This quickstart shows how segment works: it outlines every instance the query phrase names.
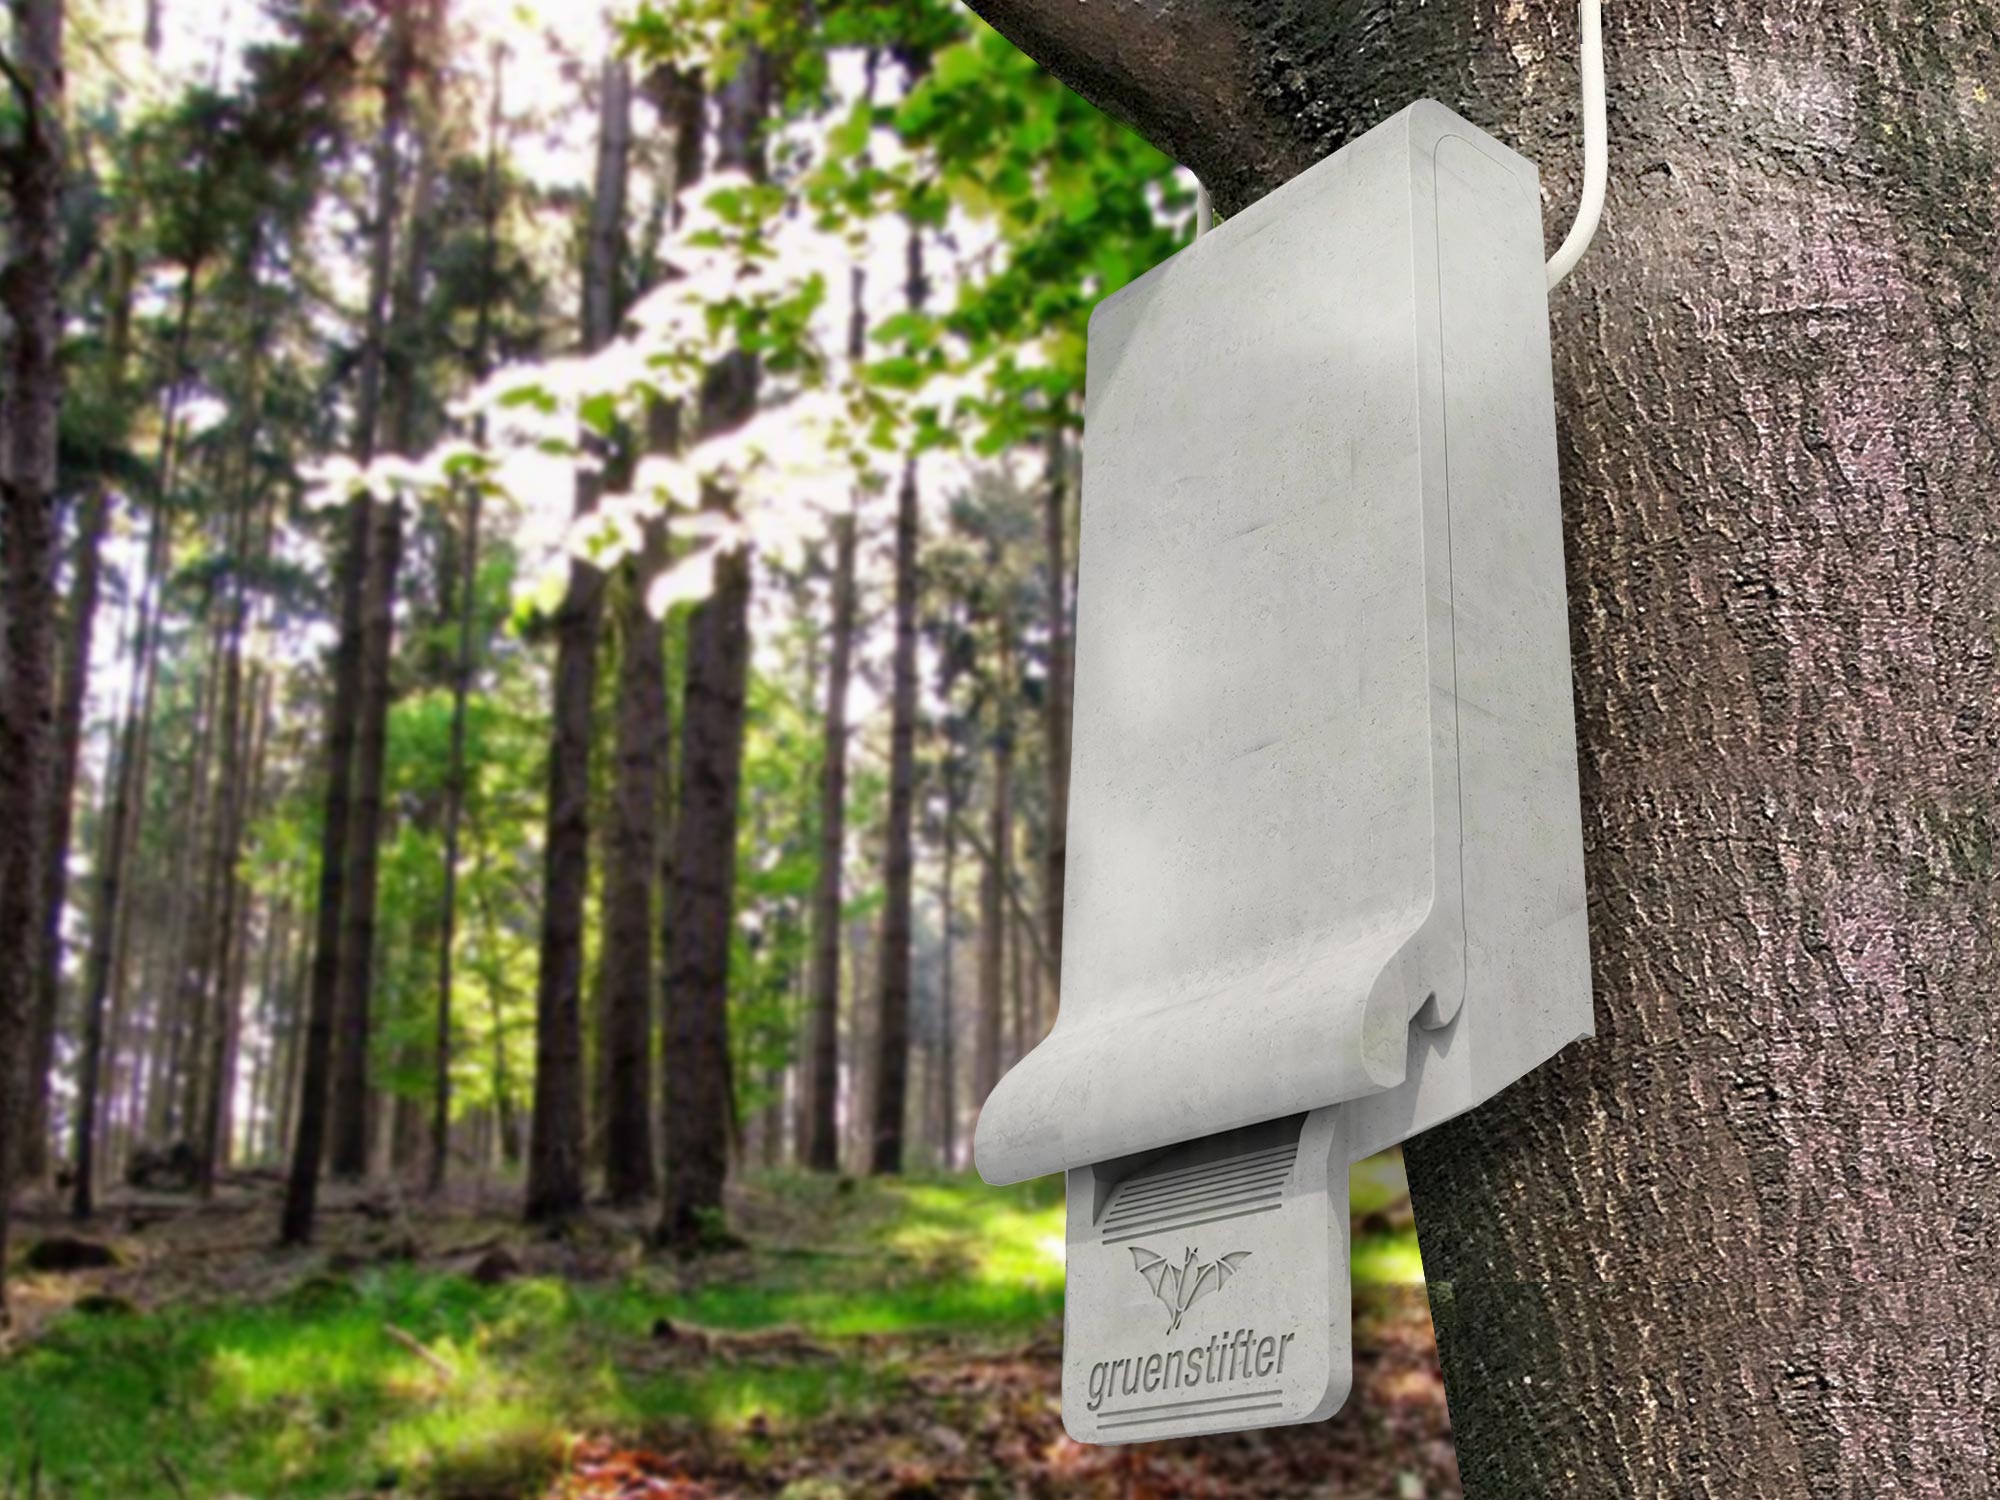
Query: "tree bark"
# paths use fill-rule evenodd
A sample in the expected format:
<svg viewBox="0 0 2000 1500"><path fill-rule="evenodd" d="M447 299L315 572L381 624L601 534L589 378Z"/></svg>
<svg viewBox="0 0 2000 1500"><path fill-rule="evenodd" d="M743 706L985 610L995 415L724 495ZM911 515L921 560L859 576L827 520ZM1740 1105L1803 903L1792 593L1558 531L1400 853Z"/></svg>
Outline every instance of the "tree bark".
<svg viewBox="0 0 2000 1500"><path fill-rule="evenodd" d="M1044 729L1048 806L1043 868L1044 930L1056 972L1051 975L1051 988L1059 986L1064 913L1067 842L1066 829L1070 779L1073 663L1069 618L1068 503L1070 473L1062 411L1057 411L1047 436L1048 460L1044 494L1044 525L1047 560L1047 623L1050 661L1044 713Z"/></svg>
<svg viewBox="0 0 2000 1500"><path fill-rule="evenodd" d="M221 751L211 866L212 896L201 1002L210 1028L207 1085L201 1113L188 1122L199 1129L200 1170L198 1188L204 1198L212 1196L218 1170L226 1164L233 1099L238 1019L238 951L244 912L244 894L238 868L251 788L259 764L264 713L254 681L245 708L243 644L251 610L245 575L253 504L255 420L250 424L243 464L243 520L234 539L225 647ZM276 523L269 498L264 499L257 560L260 570L269 553Z"/></svg>
<svg viewBox="0 0 2000 1500"><path fill-rule="evenodd" d="M671 901L673 939L664 1045L667 1163L658 1241L671 1247L698 1248L720 1227L734 1120L733 1062L728 1031L729 959L733 927L738 813L750 648L751 558L740 548L717 559L714 590L689 616L678 817L674 827L675 871ZM771 109L774 81L769 57L753 47L718 94L716 166L761 178L764 172L763 130ZM754 357L738 350L710 369L701 400L700 427L704 435L725 431L746 421L755 410L761 368ZM705 503L726 510L731 497L715 491Z"/></svg>
<svg viewBox="0 0 2000 1500"><path fill-rule="evenodd" d="M537 997L537 1056L525 1212L531 1222L549 1222L568 1218L583 1209L585 1192L584 1058L582 1037L584 921L588 881L591 730L604 586L603 575L593 565L572 561L568 588L555 623L558 646L553 691L543 911ZM606 62L600 85L600 133L583 284L583 345L587 351L601 348L615 333L630 139L630 77L623 60ZM578 472L575 514L594 511L601 485L595 473Z"/></svg>
<svg viewBox="0 0 2000 1500"><path fill-rule="evenodd" d="M72 1124L72 1217L86 1221L94 1211L96 1143L107 1009L113 997L119 955L130 941L129 896L124 884L136 835L158 678L160 609L171 552L171 521L161 496L157 496L147 544L146 575L133 611L128 656L135 664L114 746L100 818L92 879L91 938L83 975L77 1109ZM163 446L171 440L171 414Z"/></svg>
<svg viewBox="0 0 2000 1500"><path fill-rule="evenodd" d="M342 1014L344 918L349 900L348 869L365 667L370 580L378 573L370 557L377 530L374 502L364 490L351 499L339 581L340 617L326 730L326 781L313 967L297 1131L280 1231L283 1244L302 1244L312 1237L321 1157L325 1154L333 1080L336 1025L348 1026ZM358 374L354 445L361 464L373 459L381 403L398 173L395 151L407 102L408 60L405 14L399 10L392 28L382 123L376 146L375 216L367 307ZM343 1042L343 1072L366 1067L350 1036Z"/></svg>
<svg viewBox="0 0 2000 1500"><path fill-rule="evenodd" d="M47 1174L50 1083L61 991L62 927L68 899L68 860L101 569L100 552L110 509L108 488L97 483L83 500L75 543L58 701L44 865L44 914L29 1066L27 1116L23 1127L21 1175L34 1181Z"/></svg>
<svg viewBox="0 0 2000 1500"><path fill-rule="evenodd" d="M909 1016L911 982L914 760L916 705L916 556L918 541L918 482L916 458L906 459L899 489L895 554L895 636L892 664L892 717L888 817L885 838L885 894L877 968L878 992L874 1105L870 1166L876 1174L902 1171L910 1045ZM922 265L920 231L911 226L909 260L912 304L921 307Z"/></svg>
<svg viewBox="0 0 2000 1500"><path fill-rule="evenodd" d="M955 915L955 893L958 803L958 785L948 745L941 759L945 799L940 907L942 935L942 968L940 988L940 1158L945 1171L956 1170L956 1021L954 1005Z"/></svg>
<svg viewBox="0 0 2000 1500"><path fill-rule="evenodd" d="M439 949L439 985L433 1062L434 1084L428 1184L433 1195L442 1191L447 1179L452 1095L453 970L455 954L461 824L465 799L467 708L476 662L475 616L478 593L483 487L476 483L466 486L458 607L458 638L452 678L452 714L443 811L443 860ZM471 363L474 380L483 380L491 369L492 305L498 294L499 159L503 125L505 49L493 45L486 152L481 192L482 234L481 280ZM475 423L475 437L484 442L484 417Z"/></svg>
<svg viewBox="0 0 2000 1500"><path fill-rule="evenodd" d="M1990 252L2000 208L2000 119L1985 100L2000 41L1992 9L1735 1L1715 12L1640 0L1606 8L1613 165L1604 231L1551 303L1598 1032L1467 1117L1411 1141L1406 1153L1467 1495L1974 1495L1991 1490L2000 1342L1984 1336L2000 1266L1993 1121L2000 1112L2000 949L1994 942L1996 540L1991 515L2000 379L1991 351L2000 311ZM975 7L1063 76L1201 173L1224 213L1241 207L1409 99L1432 93L1542 163L1558 239L1578 182L1574 7L1551 0L1428 6L1071 5L1045 0L979 0Z"/></svg>
<svg viewBox="0 0 2000 1500"><path fill-rule="evenodd" d="M626 572L620 597L615 781L605 884L604 964L607 1095L604 1104L604 1156L607 1196L621 1206L651 1198L657 1187L653 1145L651 1060L653 1027L657 807L667 716L665 649L663 626L647 607L646 592L666 561L666 536L658 520L647 523L642 557Z"/></svg>
<svg viewBox="0 0 2000 1500"><path fill-rule="evenodd" d="M838 1123L840 967L840 930L843 919L848 734L847 711L855 620L855 577L858 517L853 506L833 523L834 556L831 637L828 661L820 792L820 850L812 908L812 932L802 1110L797 1150L801 1164L811 1171L838 1172L840 1153ZM858 372L867 349L866 269L858 263L851 268L847 354L851 369ZM876 57L868 56L865 97L873 101Z"/></svg>
<svg viewBox="0 0 2000 1500"><path fill-rule="evenodd" d="M14 0L10 79L19 111L18 138L0 161L12 214L9 260L0 279L0 303L11 325L0 426L0 569L4 572L4 634L0 636L0 909L0 1081L0 1327L8 1320L5 1267L11 1203L23 1115L24 1077L43 925L44 856L56 696L54 651L55 489L61 388L59 363L64 143L63 7L60 0Z"/></svg>
<svg viewBox="0 0 2000 1500"><path fill-rule="evenodd" d="M834 520L833 616L827 674L820 795L820 852L813 903L805 1112L798 1156L808 1170L831 1173L839 1171L838 1095L839 1083L840 933L843 920L843 870L846 841L847 699L851 668L855 607L856 517L851 510Z"/></svg>
<svg viewBox="0 0 2000 1500"><path fill-rule="evenodd" d="M1004 986L1004 960L1007 919L1008 852L1011 824L1012 730L1003 707L992 739L988 839L982 855L981 920L979 947L979 1004L975 1052L974 1106L982 1107L1002 1073L1002 1031L1006 994Z"/></svg>
<svg viewBox="0 0 2000 1500"><path fill-rule="evenodd" d="M394 609L403 548L402 500L378 495L373 510L361 620L362 652L340 947L332 1133L328 1170L337 1178L358 1179L368 1174L374 1134L370 1060L373 1041L372 1004L388 719L393 697ZM423 295L435 161L436 56L441 42L442 0L396 12L390 35L382 128L376 149L376 189L369 332L375 378L384 391L382 424L390 451L408 456L416 451L417 322ZM401 145L410 110L410 85L421 55L429 68L431 107L420 112L414 187L407 214L401 212ZM406 245L400 270L394 270L399 219L405 222ZM362 462L372 457L378 437L371 420ZM390 287L386 306L376 288Z"/></svg>

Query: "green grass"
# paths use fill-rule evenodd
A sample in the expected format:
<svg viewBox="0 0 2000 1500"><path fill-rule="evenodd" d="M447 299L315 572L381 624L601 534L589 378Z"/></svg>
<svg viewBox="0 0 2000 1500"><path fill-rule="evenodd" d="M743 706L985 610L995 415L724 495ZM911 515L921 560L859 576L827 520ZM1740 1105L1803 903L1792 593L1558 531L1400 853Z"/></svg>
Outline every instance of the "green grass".
<svg viewBox="0 0 2000 1500"><path fill-rule="evenodd" d="M966 1177L852 1185L773 1177L750 1183L744 1220L754 1248L681 1267L649 1259L621 1278L577 1285L540 1277L484 1288L462 1277L405 1265L313 1280L278 1301L166 1307L138 1315L70 1315L0 1366L0 1491L39 1452L46 1497L176 1495L176 1477L189 1495L326 1496L374 1492L468 1497L536 1494L575 1433L765 1435L907 1397L903 1363L928 1338L999 1347L1060 1331L1063 1212L1059 1179L994 1191ZM1357 1282L1405 1281L1422 1275L1411 1234L1367 1235L1354 1249ZM651 1337L659 1318L717 1333L717 1348ZM390 1325L415 1337L454 1369L449 1382L387 1332Z"/></svg>

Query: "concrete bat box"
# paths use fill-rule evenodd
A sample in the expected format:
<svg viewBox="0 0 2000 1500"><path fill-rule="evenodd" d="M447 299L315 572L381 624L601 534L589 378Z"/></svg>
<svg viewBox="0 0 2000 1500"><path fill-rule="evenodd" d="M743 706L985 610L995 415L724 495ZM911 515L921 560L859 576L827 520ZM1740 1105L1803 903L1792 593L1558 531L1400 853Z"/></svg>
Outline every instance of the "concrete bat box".
<svg viewBox="0 0 2000 1500"><path fill-rule="evenodd" d="M1319 1419L1342 1404L1350 1377L1346 1170L1351 1161L1477 1105L1592 1027L1539 181L1534 165L1436 103L1422 102L1380 125L1106 300L1090 321L1061 1019L984 1104L975 1142L980 1172L995 1183L1065 1170L1069 1188L1064 1418L1079 1440L1115 1442Z"/></svg>

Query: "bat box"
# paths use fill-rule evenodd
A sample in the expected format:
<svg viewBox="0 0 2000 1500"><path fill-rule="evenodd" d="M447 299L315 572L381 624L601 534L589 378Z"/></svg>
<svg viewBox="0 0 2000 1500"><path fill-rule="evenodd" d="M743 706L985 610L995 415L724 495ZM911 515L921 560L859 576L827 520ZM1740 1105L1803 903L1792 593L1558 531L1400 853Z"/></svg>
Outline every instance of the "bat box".
<svg viewBox="0 0 2000 1500"><path fill-rule="evenodd" d="M1593 1028L1539 182L1534 165L1438 104L1421 101L1311 168L1103 302L1090 321L1061 1019L1002 1081L977 1122L976 1163L995 1184L1063 1170L1068 1183L1064 1420L1080 1441L1120 1442L1324 1419L1350 1387L1347 1170L1352 1161L1471 1108Z"/></svg>

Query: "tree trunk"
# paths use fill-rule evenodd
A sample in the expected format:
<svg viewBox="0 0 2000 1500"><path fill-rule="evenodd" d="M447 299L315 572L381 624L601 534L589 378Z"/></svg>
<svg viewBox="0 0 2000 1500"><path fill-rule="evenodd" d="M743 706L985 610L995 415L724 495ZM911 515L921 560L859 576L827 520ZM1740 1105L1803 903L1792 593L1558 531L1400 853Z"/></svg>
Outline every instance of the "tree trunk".
<svg viewBox="0 0 2000 1500"><path fill-rule="evenodd" d="M729 957L733 927L738 811L750 648L749 613L751 578L749 554L740 548L717 559L714 591L690 613L671 912L673 941L664 1046L667 1164L658 1239L667 1246L698 1247L719 1226L734 1120L732 1065L728 1027ZM769 57L753 47L718 94L716 166L763 177L763 130L771 108L774 81ZM761 370L755 358L737 351L710 369L701 400L701 432L711 435L741 425L754 413ZM726 510L730 497L714 492L706 503Z"/></svg>
<svg viewBox="0 0 2000 1500"><path fill-rule="evenodd" d="M885 894L879 962L878 1024L871 1168L875 1173L899 1173L903 1164L910 1047L909 1027L912 945L913 820L915 795L917 550L918 546L918 463L914 452L906 458L899 488L895 541L895 628L892 671L892 718L888 819L885 842ZM913 219L907 231L905 297L909 311L920 314L928 298L922 230Z"/></svg>
<svg viewBox="0 0 2000 1500"><path fill-rule="evenodd" d="M1065 433L1059 411L1047 436L1048 462L1044 494L1044 528L1048 567L1047 600L1050 662L1045 701L1044 730L1048 803L1043 875L1044 923L1049 955L1056 968L1050 983L1058 987L1063 933L1067 842L1066 829L1070 778L1073 663L1069 621L1068 507L1069 471Z"/></svg>
<svg viewBox="0 0 2000 1500"><path fill-rule="evenodd" d="M834 520L833 620L827 674L820 798L820 853L813 902L805 1109L798 1155L809 1171L838 1172L840 1160L838 1125L840 976L840 932L843 921L843 871L846 840L847 700L851 667L855 606L856 519L852 510Z"/></svg>
<svg viewBox="0 0 2000 1500"><path fill-rule="evenodd" d="M223 664L222 756L218 778L211 879L213 886L203 1000L210 1026L207 1089L200 1115L189 1122L199 1133L201 1196L212 1197L217 1171L227 1163L238 1024L238 955L244 904L238 869L243 832L248 820L249 791L259 767L265 708L253 683L245 711L243 640L251 612L245 575L253 498L246 492L242 502L243 519L232 547L231 595ZM259 568L267 560L276 523L267 498L259 545ZM254 451L245 451L242 480L246 487L255 484ZM255 423L251 422L249 443L254 445Z"/></svg>
<svg viewBox="0 0 2000 1500"><path fill-rule="evenodd" d="M58 703L44 862L44 914L29 1067L27 1116L23 1127L21 1173L27 1181L42 1178L47 1172L50 1082L61 989L63 919L68 896L68 857L100 577L100 551L110 509L108 488L94 484L82 502L75 545Z"/></svg>
<svg viewBox="0 0 2000 1500"><path fill-rule="evenodd" d="M368 1174L371 1158L373 1100L370 1063L373 1040L372 1007L388 718L393 699L394 609L403 548L402 500L394 495L376 497L362 612L362 656L347 856L349 864L342 917L330 1173L352 1181ZM436 98L443 12L442 0L398 14L390 36L383 124L376 156L377 183L371 280L393 278L390 305L380 319L372 296L370 335L382 387L387 445L392 452L412 457L417 449L418 324L423 296L436 166ZM409 111L409 86L422 53L430 82L428 107L418 111L415 181L407 215L400 214L399 143ZM406 221L406 244L400 271L393 271L399 217Z"/></svg>
<svg viewBox="0 0 2000 1500"><path fill-rule="evenodd" d="M171 521L161 496L157 496L147 544L146 575L134 609L127 655L136 665L128 687L127 700L116 735L100 817L92 880L91 939L83 974L78 1099L72 1126L72 1217L86 1221L94 1211L97 1124L108 1006L113 996L119 956L130 940L129 902L125 880L136 835L158 678L160 609L171 552ZM172 440L171 401L163 449Z"/></svg>
<svg viewBox="0 0 2000 1500"><path fill-rule="evenodd" d="M24 1063L31 1031L45 895L44 857L56 697L54 652L55 496L60 385L61 195L64 161L63 7L60 0L14 0L11 72L20 136L1 161L11 212L9 261L0 280L0 303L11 325L0 421L0 570L4 570L4 645L0 645L0 955L0 1132L0 1327L8 1320L5 1271L11 1200L23 1121Z"/></svg>
<svg viewBox="0 0 2000 1500"><path fill-rule="evenodd" d="M664 1056L667 1154L666 1195L660 1234L663 1243L684 1246L700 1243L720 1209L732 1128L727 1006L736 855L736 831L749 651L748 604L751 582L748 556L737 550L717 560L715 590L690 617L681 763L681 807L675 826L676 878L672 894L674 935Z"/></svg>
<svg viewBox="0 0 2000 1500"><path fill-rule="evenodd" d="M885 841L885 895L879 950L875 1085L870 1168L878 1174L902 1171L909 1058L909 1015L911 982L914 755L916 704L916 556L918 541L918 491L916 458L906 459L899 490L895 555L895 635L892 671L892 718L888 817ZM921 307L922 264L920 231L911 227L909 259L912 305Z"/></svg>
<svg viewBox="0 0 2000 1500"><path fill-rule="evenodd" d="M340 1005L346 980L341 949L349 900L348 873L361 712L365 689L370 584L379 574L370 556L378 529L371 497L362 491L349 502L347 536L338 583L340 617L326 730L326 781L313 967L297 1130L280 1233L284 1244L302 1244L312 1237L320 1163L326 1147L337 1022L343 1033L343 1074L365 1068L365 1056L356 1050ZM372 461L381 402L397 190L397 143L405 111L410 60L405 13L394 12L382 123L376 144L374 226L368 297L358 377L354 443L358 462Z"/></svg>
<svg viewBox="0 0 2000 1500"><path fill-rule="evenodd" d="M956 871L958 788L949 745L941 758L945 795L942 874L940 896L942 938L942 969L940 989L940 1158L946 1171L956 1170L956 1048L954 999L955 917L954 886Z"/></svg>
<svg viewBox="0 0 2000 1500"><path fill-rule="evenodd" d="M606 873L603 983L607 1077L604 1123L605 1188L612 1203L625 1205L651 1198L657 1186L652 1133L652 1010L654 994L654 894L658 869L657 806L667 714L663 625L648 608L645 594L666 560L666 536L658 520L647 523L643 554L624 576L620 598L615 781Z"/></svg>
<svg viewBox="0 0 2000 1500"><path fill-rule="evenodd" d="M840 933L843 917L848 732L847 711L855 620L857 516L854 507L833 522L832 630L828 662L820 794L820 851L812 907L807 1030L798 1152L800 1163L813 1172L838 1172L840 1154L838 1124L840 970ZM866 271L859 263L851 268L847 353L851 368L858 372L867 347ZM869 53L866 96L873 100L875 55Z"/></svg>
<svg viewBox="0 0 2000 1500"><path fill-rule="evenodd" d="M1992 1123L2000 1108L2000 949L1994 941L1996 541L1990 513L2000 389L1991 350L2000 319L1990 248L2000 209L2000 117L1984 102L2000 40L1991 8L1738 2L1717 13L1639 0L1607 8L1613 167L1604 231L1551 303L1598 1032L1467 1117L1412 1140L1406 1153L1468 1496L1660 1494L1974 1495L1991 1489L2000 1342L1985 1336L2000 1257ZM978 0L979 11L1203 176L1223 212L1242 207L1403 102L1432 93L1542 163L1559 238L1578 180L1574 7L1551 0L1312 11L1227 0L1177 10Z"/></svg>
<svg viewBox="0 0 2000 1500"><path fill-rule="evenodd" d="M974 1106L982 1107L1002 1073L1002 1028L1005 1003L1004 959L1007 918L1006 894L1009 875L1007 856L1011 818L1012 737L1004 718L994 732L987 846L982 852L981 919L979 950L979 1007L975 1056Z"/></svg>
<svg viewBox="0 0 2000 1500"><path fill-rule="evenodd" d="M530 1222L558 1221L582 1210L585 1190L584 1065L582 1036L584 920L588 882L590 767L597 650L603 610L604 576L588 563L572 561L567 592L556 619L557 660L554 674L543 910L537 998L537 1056L525 1211ZM600 133L583 284L583 343L586 351L600 349L615 333L630 137L630 78L625 62L606 62L600 83ZM578 471L575 514L594 511L601 483L595 473Z"/></svg>
<svg viewBox="0 0 2000 1500"><path fill-rule="evenodd" d="M433 1195L443 1191L447 1179L452 1092L453 971L456 937L460 833L465 796L465 750L468 702L476 661L475 621L477 598L483 487L476 483L466 487L458 608L458 640L453 672L453 703L443 817L443 869L439 947L439 986L433 1062L434 1086L428 1185ZM482 185L482 272L472 358L473 379L485 379L491 364L492 303L498 294L499 153L502 135L505 51L497 44L493 47L486 155ZM475 437L484 442L484 417L476 422Z"/></svg>
<svg viewBox="0 0 2000 1500"><path fill-rule="evenodd" d="M224 676L224 628L214 609L215 584L211 578L196 615L204 621L205 659L199 664L199 687L192 730L190 763L185 790L177 800L180 819L166 841L170 848L186 852L176 864L177 878L170 881L166 940L167 968L159 1003L167 1009L171 1048L167 1077L174 1081L169 1116L174 1140L188 1141L201 1097L207 1020L199 978L206 955L206 938L214 868L202 855L210 843L214 762ZM219 549L225 553L230 545L226 528Z"/></svg>

